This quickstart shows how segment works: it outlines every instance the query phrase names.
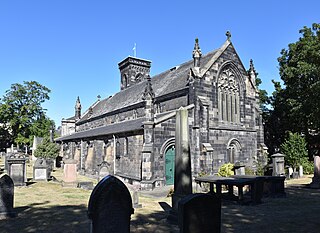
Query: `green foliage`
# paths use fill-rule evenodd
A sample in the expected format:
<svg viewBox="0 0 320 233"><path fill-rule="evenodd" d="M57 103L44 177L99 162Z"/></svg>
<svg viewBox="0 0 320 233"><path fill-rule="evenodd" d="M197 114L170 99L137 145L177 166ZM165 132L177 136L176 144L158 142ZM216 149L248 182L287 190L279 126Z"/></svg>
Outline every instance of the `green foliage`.
<svg viewBox="0 0 320 233"><path fill-rule="evenodd" d="M42 143L39 144L36 149L34 155L38 158L55 159L58 155L60 148L58 144L51 142L50 142L49 138L44 138L42 142Z"/></svg>
<svg viewBox="0 0 320 233"><path fill-rule="evenodd" d="M289 132L288 138L286 139L284 143L281 144L281 151L285 156L285 161L288 165L293 167L291 168L297 169L299 165L302 165L304 161L308 159L308 151L307 151L305 139L297 133L293 133Z"/></svg>
<svg viewBox="0 0 320 233"><path fill-rule="evenodd" d="M231 163L227 163L223 165L219 168L218 172L218 176L227 177L234 175L234 165Z"/></svg>
<svg viewBox="0 0 320 233"><path fill-rule="evenodd" d="M275 91L270 99L270 103L272 108L265 117L266 142L272 153L278 149L281 143L283 143L286 135L288 131L295 132L305 135L307 142L311 145L312 138L316 135L320 133L320 100L320 66L320 24L313 24L311 28L305 27L298 32L302 34L297 42L289 44L287 49L281 50L281 55L278 59L280 76L283 82L283 89L279 82L274 82L275 86Z"/></svg>
<svg viewBox="0 0 320 233"><path fill-rule="evenodd" d="M301 162L302 167L303 165L303 170L304 174L308 174L307 175L315 173L314 172L314 163L313 161L309 161L307 158L303 158Z"/></svg>
<svg viewBox="0 0 320 233"><path fill-rule="evenodd" d="M48 129L54 127L54 122L48 119L45 114L46 109L43 109L42 104L47 100L49 100L49 96L50 90L44 86L35 81L26 81L22 84L15 83L11 85L11 89L7 90L4 96L0 100L0 138L6 138L5 144L9 145L13 143L24 145L32 143L33 135L43 137L41 136L46 136L50 133Z"/></svg>
<svg viewBox="0 0 320 233"><path fill-rule="evenodd" d="M255 173L253 169L249 167L245 167L245 175L255 175Z"/></svg>

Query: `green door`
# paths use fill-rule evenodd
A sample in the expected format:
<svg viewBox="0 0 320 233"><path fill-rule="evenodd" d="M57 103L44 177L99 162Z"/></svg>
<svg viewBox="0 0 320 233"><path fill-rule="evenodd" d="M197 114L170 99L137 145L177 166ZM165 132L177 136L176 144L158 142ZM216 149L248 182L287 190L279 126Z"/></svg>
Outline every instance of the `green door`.
<svg viewBox="0 0 320 233"><path fill-rule="evenodd" d="M173 185L174 183L174 173L175 155L175 150L173 146L166 151L165 158L166 163L165 168L166 174L165 172L166 178L166 185Z"/></svg>

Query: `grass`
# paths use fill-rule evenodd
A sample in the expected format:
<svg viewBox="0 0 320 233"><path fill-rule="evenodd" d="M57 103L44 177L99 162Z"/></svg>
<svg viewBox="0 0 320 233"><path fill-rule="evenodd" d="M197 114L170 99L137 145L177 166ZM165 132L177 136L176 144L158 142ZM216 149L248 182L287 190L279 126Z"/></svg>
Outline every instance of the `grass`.
<svg viewBox="0 0 320 233"><path fill-rule="evenodd" d="M51 174L57 179L57 181L41 182L30 182L26 187L15 187L14 206L17 216L11 219L0 220L0 233L25 232L64 232L68 233L75 232L79 233L88 232L90 223L87 217L87 207L91 192L92 191L75 188L61 187L62 173L62 169L58 169ZM287 198L264 198L262 204L256 206L244 205L240 205L229 202L222 202L222 232L235 233L239 232L250 233L257 232L261 233L276 232L303 232L314 233L319 232L319 220L320 190L306 189L303 185L311 182L311 176L300 179L286 181ZM170 225L166 220L167 214L161 206L171 204L171 197L151 198L147 196L140 196L140 202L143 207L139 209L135 209L135 213L131 217L131 232L179 232L178 226ZM27 169L28 180L32 178L32 164L28 164ZM96 180L81 176L77 176L79 181L92 181L97 183Z"/></svg>

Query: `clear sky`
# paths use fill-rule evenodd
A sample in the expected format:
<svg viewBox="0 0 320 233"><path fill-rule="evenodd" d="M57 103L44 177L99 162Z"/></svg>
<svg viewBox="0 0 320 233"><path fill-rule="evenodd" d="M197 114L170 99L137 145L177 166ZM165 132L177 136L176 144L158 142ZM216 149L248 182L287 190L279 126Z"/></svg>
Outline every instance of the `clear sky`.
<svg viewBox="0 0 320 233"><path fill-rule="evenodd" d="M104 99L120 90L120 79L118 63L129 55L133 56L133 45L137 44L137 57L152 60L151 75L157 74L191 59L195 38L198 37L203 54L220 47L226 39L225 32L230 29L232 36L232 41L246 68L248 68L250 59L254 60L255 68L263 82L262 89L266 89L270 95L273 90L272 79L279 80L277 59L280 55L281 49L286 48L289 43L297 41L300 35L299 30L304 26L310 27L315 22L320 23L320 0L267 0L263 1L243 0L214 1L164 0L159 1L145 0L125 0L119 1L90 0L0 0L0 96L3 96L13 83L35 80L51 89L50 100L43 106L48 109L47 115L59 125L62 118L73 116L76 97L80 96L83 112L97 99L98 94Z"/></svg>

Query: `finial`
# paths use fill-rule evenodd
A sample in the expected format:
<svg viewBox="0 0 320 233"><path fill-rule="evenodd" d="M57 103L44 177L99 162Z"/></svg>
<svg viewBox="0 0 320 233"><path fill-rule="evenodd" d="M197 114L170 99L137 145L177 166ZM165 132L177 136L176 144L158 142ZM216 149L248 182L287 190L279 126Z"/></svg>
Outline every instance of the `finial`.
<svg viewBox="0 0 320 233"><path fill-rule="evenodd" d="M78 95L76 102L76 108L81 108L81 105L79 96Z"/></svg>
<svg viewBox="0 0 320 233"><path fill-rule="evenodd" d="M201 48L200 50L199 41L197 37L195 40L195 43L193 52L194 66L196 67L200 67L200 59L202 55Z"/></svg>
<svg viewBox="0 0 320 233"><path fill-rule="evenodd" d="M100 100L101 98L101 96L99 95L97 95L97 99Z"/></svg>
<svg viewBox="0 0 320 233"><path fill-rule="evenodd" d="M154 99L155 94L154 94L151 82L151 79L150 75L147 75L146 81L147 79L147 81L144 93L143 94L143 99L146 99L147 96L150 95L152 99L153 97Z"/></svg>
<svg viewBox="0 0 320 233"><path fill-rule="evenodd" d="M253 61L254 60L250 59L250 66L249 71L252 72L256 73L254 66Z"/></svg>
<svg viewBox="0 0 320 233"><path fill-rule="evenodd" d="M227 40L229 40L230 42L231 36L231 32L229 31L226 32Z"/></svg>

